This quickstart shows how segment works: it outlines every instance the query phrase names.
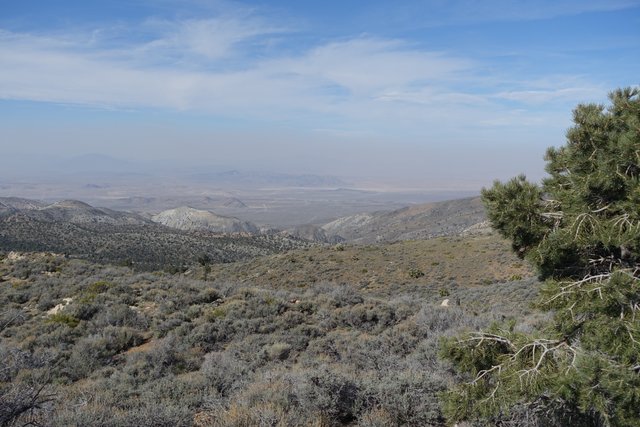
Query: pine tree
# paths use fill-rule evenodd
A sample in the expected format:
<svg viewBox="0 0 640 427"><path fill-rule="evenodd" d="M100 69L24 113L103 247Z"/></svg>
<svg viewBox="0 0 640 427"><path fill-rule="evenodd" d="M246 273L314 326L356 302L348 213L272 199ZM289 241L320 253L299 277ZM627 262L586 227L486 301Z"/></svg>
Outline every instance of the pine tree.
<svg viewBox="0 0 640 427"><path fill-rule="evenodd" d="M443 341L442 352L468 380L443 396L445 412L452 420L481 419L490 422L518 413L523 424L545 425L640 426L640 98L638 89L618 89L610 94L611 105L578 105L573 114L574 126L568 129L566 146L548 149L546 156L548 177L539 186L519 176L506 183L495 182L491 189L483 189L482 195L492 227L511 241L513 250L534 265L544 281L537 307L550 312L552 319L544 330L527 334L515 331L513 325L495 326L487 330Z"/></svg>

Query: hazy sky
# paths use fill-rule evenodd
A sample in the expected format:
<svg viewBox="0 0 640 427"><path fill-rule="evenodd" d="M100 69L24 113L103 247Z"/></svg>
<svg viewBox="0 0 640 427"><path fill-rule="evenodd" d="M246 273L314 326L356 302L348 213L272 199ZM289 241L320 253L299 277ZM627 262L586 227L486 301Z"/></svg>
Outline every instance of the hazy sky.
<svg viewBox="0 0 640 427"><path fill-rule="evenodd" d="M0 0L0 166L19 168L29 159L36 163L95 152L136 162L205 167L210 164L281 172L373 176L428 185L435 176L476 188L523 171L533 178L541 177L545 147L563 144L573 107L580 102L606 102L607 92L617 87L640 85L640 0L424 0L391 1L361 0L290 1L110 0L96 1Z"/></svg>

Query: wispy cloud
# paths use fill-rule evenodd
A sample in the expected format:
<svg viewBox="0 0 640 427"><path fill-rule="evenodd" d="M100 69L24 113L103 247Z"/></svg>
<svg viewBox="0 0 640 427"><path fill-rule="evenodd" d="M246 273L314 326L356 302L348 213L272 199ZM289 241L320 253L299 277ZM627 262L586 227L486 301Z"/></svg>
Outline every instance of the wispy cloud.
<svg viewBox="0 0 640 427"><path fill-rule="evenodd" d="M288 32L287 28L269 24L265 20L249 15L235 15L203 19L193 19L173 21L167 20L151 19L143 23L142 30L151 34L150 41L134 47L133 53L146 61L154 60L176 66L195 65L216 65L220 61L240 56L252 46L265 44L265 37L272 35Z"/></svg>
<svg viewBox="0 0 640 427"><path fill-rule="evenodd" d="M452 80L452 74L469 69L470 61L450 57L440 53L424 52L405 46L399 41L369 38L359 38L317 46L300 55L260 60L232 70L224 70L224 64L229 57L242 55L234 50L241 41L267 30L248 32L233 22L214 26L224 29L221 37L215 36L210 20L177 24L179 31L168 31L164 37L129 47L126 55L119 49L108 48L85 51L67 39L0 32L0 97L7 99L25 99L41 101L132 106L140 106L217 111L232 107L245 108L277 106L301 108L326 108L317 104L336 101L345 102L354 98L375 99L392 88L405 89L412 85L421 85ZM183 57L170 62L180 52L193 52L198 57ZM166 60L157 65L159 55Z"/></svg>
<svg viewBox="0 0 640 427"><path fill-rule="evenodd" d="M151 19L142 22L126 36L118 36L118 28L99 28L87 33L78 32L39 34L0 31L0 99L80 104L113 108L156 108L185 111L195 111L250 120L295 120L312 128L336 128L348 133L357 133L369 126L379 129L398 127L455 126L457 115L464 114L466 126L482 125L504 115L503 100L539 104L570 100L585 95L597 95L598 89L588 85L578 86L562 81L544 86L527 84L526 75L509 89L491 83L477 71L483 67L476 60L441 51L429 50L402 40L365 35L317 43L303 50L272 49L267 40L273 37L286 44L288 38L296 38L296 32L248 11L198 19L177 20Z"/></svg>

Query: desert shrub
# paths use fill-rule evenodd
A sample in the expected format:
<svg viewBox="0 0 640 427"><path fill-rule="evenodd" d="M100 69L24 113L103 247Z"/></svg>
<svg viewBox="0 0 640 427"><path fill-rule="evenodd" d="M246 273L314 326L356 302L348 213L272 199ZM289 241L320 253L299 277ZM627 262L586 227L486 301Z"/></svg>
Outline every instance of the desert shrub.
<svg viewBox="0 0 640 427"><path fill-rule="evenodd" d="M235 355L228 352L213 352L205 355L204 360L199 370L207 380L209 386L213 388L220 396L227 396L239 387L240 384L246 382L246 377L249 371L248 366Z"/></svg>
<svg viewBox="0 0 640 427"><path fill-rule="evenodd" d="M19 260L14 263L12 271L12 276L19 279L25 280L29 278L33 272L33 267L29 261L30 260Z"/></svg>
<svg viewBox="0 0 640 427"><path fill-rule="evenodd" d="M48 292L44 291L46 292L41 293L38 299L37 308L41 311L46 311L52 308L56 305L55 301L56 297L53 296L52 293Z"/></svg>
<svg viewBox="0 0 640 427"><path fill-rule="evenodd" d="M200 416L196 425L199 427L234 427L267 426L281 427L288 426L302 426L304 423L297 414L283 409L271 403L259 403L249 407L234 402L229 408L222 408L209 412L198 413Z"/></svg>
<svg viewBox="0 0 640 427"><path fill-rule="evenodd" d="M162 404L168 407L182 408L183 411L191 411L202 406L205 398L211 391L211 386L206 378L201 376L197 371L192 373L177 375L169 374L159 378L154 381L149 381L138 386L138 402L141 407L151 408Z"/></svg>
<svg viewBox="0 0 640 427"><path fill-rule="evenodd" d="M40 417L42 413L47 412L48 406L54 401L56 397L52 387L48 385L50 378L50 368L54 358L48 351L36 354L13 347L8 347L0 343L0 359L2 363L0 371L0 425L4 426L19 425L27 425Z"/></svg>
<svg viewBox="0 0 640 427"><path fill-rule="evenodd" d="M206 352L213 351L229 341L235 335L235 328L232 322L226 321L212 323L208 322L200 324L194 327L186 338L186 342L191 345L202 348Z"/></svg>
<svg viewBox="0 0 640 427"><path fill-rule="evenodd" d="M15 378L21 371L25 371L44 368L50 366L54 359L53 355L49 352L45 352L35 353L27 351L14 347L10 347L0 344L0 358L3 362L3 367L0 371L0 383L5 382L9 382Z"/></svg>
<svg viewBox="0 0 640 427"><path fill-rule="evenodd" d="M371 382L364 382L365 393L373 407L383 411L388 419L392 420L392 424L411 426L442 425L445 421L441 412L438 394L447 388L448 382L448 376L436 372L426 371L423 367L416 364L413 369L391 370L386 370L382 376Z"/></svg>
<svg viewBox="0 0 640 427"><path fill-rule="evenodd" d="M486 320L475 316L471 316L466 310L456 307L443 307L430 304L424 304L423 306L414 317L413 320L417 325L422 336L426 337L432 334L439 335L448 330L456 330L464 328L478 329L480 327L486 325Z"/></svg>
<svg viewBox="0 0 640 427"><path fill-rule="evenodd" d="M369 331L380 330L388 327L396 322L395 312L392 308L385 304L379 303L365 303L339 308L333 312L337 325L352 327Z"/></svg>
<svg viewBox="0 0 640 427"><path fill-rule="evenodd" d="M198 293L192 302L192 304L209 304L222 299L222 296L218 290L214 288L208 288L204 289Z"/></svg>
<svg viewBox="0 0 640 427"><path fill-rule="evenodd" d="M394 416L385 410L379 407L375 407L365 412L359 417L357 425L359 427L395 427L401 425Z"/></svg>
<svg viewBox="0 0 640 427"><path fill-rule="evenodd" d="M20 305L24 304L30 300L31 296L29 290L21 287L14 287L7 292L5 292L4 296L9 303L19 304Z"/></svg>
<svg viewBox="0 0 640 427"><path fill-rule="evenodd" d="M355 379L335 370L324 368L306 372L302 382L297 385L299 402L304 410L315 414L328 423L334 425L341 423L346 424L356 420L364 397L361 392L361 388Z"/></svg>
<svg viewBox="0 0 640 427"><path fill-rule="evenodd" d="M52 417L48 419L50 425L67 426L93 426L116 427L143 426L165 427L182 426L187 427L192 425L193 410L166 402L157 402L144 406L124 409L118 409L97 403L75 407L69 407L59 411Z"/></svg>
<svg viewBox="0 0 640 427"><path fill-rule="evenodd" d="M161 338L167 336L171 331L175 330L188 321L184 313L177 312L171 314L169 318L162 321L155 325L154 329L156 336Z"/></svg>
<svg viewBox="0 0 640 427"><path fill-rule="evenodd" d="M265 346L259 354L268 360L273 361L281 361L286 360L289 356L293 347L287 343L278 342Z"/></svg>
<svg viewBox="0 0 640 427"><path fill-rule="evenodd" d="M205 315L205 320L209 322L213 322L219 319L226 317L227 313L227 308L223 307L217 307L207 311Z"/></svg>
<svg viewBox="0 0 640 427"><path fill-rule="evenodd" d="M375 346L380 352L395 356L404 357L413 352L418 344L423 333L414 322L408 321L388 328L375 337L371 345Z"/></svg>
<svg viewBox="0 0 640 427"><path fill-rule="evenodd" d="M41 383L35 380L31 379L14 382L8 385L0 385L0 425L4 426L19 425L38 425L37 420L41 417L41 413L45 411L45 406L52 402L56 396L50 390L46 383Z"/></svg>
<svg viewBox="0 0 640 427"><path fill-rule="evenodd" d="M179 374L196 370L200 368L200 357L195 353L190 353L185 342L179 339L177 335L169 334L167 337L157 340L154 346L148 351L143 354L149 371L149 375L153 378L158 378L169 373L174 374Z"/></svg>
<svg viewBox="0 0 640 427"><path fill-rule="evenodd" d="M83 320L90 320L101 309L101 305L91 302L75 300L65 307L64 312L78 319Z"/></svg>
<svg viewBox="0 0 640 427"><path fill-rule="evenodd" d="M0 313L0 331L2 331L6 328L10 326L17 326L21 325L26 321L28 317L27 313L23 310L15 308L8 308Z"/></svg>
<svg viewBox="0 0 640 427"><path fill-rule="evenodd" d="M108 326L126 326L138 329L146 329L148 326L148 322L144 316L131 309L130 307L124 304L115 304L107 307L99 312L92 321L95 327L100 328Z"/></svg>
<svg viewBox="0 0 640 427"><path fill-rule="evenodd" d="M348 285L337 285L329 289L329 297L331 298L330 302L332 303L333 307L341 307L353 305L360 304L364 301L363 297L352 287Z"/></svg>
<svg viewBox="0 0 640 427"><path fill-rule="evenodd" d="M117 354L131 347L142 343L142 338L140 334L131 328L107 326L100 333L81 338L74 346L67 364L67 372L69 377L74 380L80 379L89 375L98 368L112 362L112 357Z"/></svg>
<svg viewBox="0 0 640 427"><path fill-rule="evenodd" d="M114 286L113 283L103 280L95 281L84 289L84 293L87 295L92 296L106 292L112 287Z"/></svg>

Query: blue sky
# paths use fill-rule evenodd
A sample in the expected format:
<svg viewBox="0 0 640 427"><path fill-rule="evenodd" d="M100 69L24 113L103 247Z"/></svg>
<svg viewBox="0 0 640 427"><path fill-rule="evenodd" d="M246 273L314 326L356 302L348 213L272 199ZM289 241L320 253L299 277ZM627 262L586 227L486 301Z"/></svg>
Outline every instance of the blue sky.
<svg viewBox="0 0 640 427"><path fill-rule="evenodd" d="M446 186L476 188L523 171L535 178L541 177L545 147L563 144L565 130L571 123L571 109L579 102L606 102L607 92L617 87L640 85L640 0L496 1L464 0L392 1L182 1L162 0L72 1L0 0L0 143L6 163L20 166L10 159L71 157L93 152L131 160L203 167L210 163L238 168L374 177L426 187Z"/></svg>

